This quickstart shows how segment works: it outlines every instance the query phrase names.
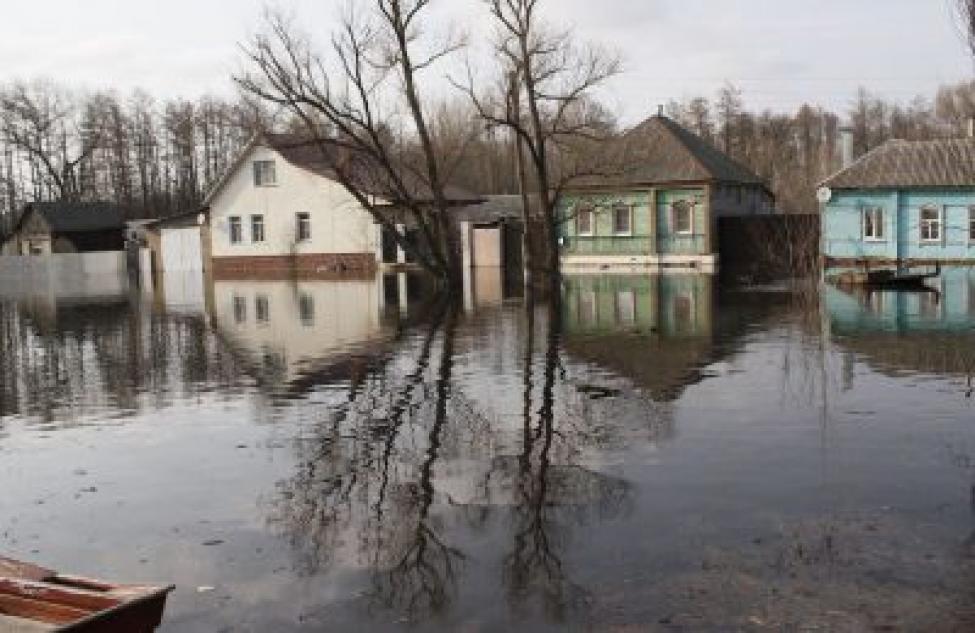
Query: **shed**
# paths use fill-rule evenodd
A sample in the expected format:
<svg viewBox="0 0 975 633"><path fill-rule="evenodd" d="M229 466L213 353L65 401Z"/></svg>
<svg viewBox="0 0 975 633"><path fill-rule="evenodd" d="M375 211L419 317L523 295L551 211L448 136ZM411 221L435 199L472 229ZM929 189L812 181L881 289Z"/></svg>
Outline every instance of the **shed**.
<svg viewBox="0 0 975 633"><path fill-rule="evenodd" d="M15 251L21 255L40 255L56 253L75 253L109 251L120 251L124 250L126 213L121 207L105 202L36 202L27 205L11 232L11 240L16 243Z"/></svg>

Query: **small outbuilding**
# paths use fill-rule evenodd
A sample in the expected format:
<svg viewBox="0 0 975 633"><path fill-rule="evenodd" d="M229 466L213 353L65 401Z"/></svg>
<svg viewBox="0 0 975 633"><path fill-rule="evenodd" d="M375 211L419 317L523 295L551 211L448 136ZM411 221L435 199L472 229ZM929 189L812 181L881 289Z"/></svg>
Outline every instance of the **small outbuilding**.
<svg viewBox="0 0 975 633"><path fill-rule="evenodd" d="M16 255L46 255L50 254L119 251L124 250L125 240L126 214L122 207L102 202L85 203L79 202L38 202L28 204L14 226L8 239L8 248Z"/></svg>

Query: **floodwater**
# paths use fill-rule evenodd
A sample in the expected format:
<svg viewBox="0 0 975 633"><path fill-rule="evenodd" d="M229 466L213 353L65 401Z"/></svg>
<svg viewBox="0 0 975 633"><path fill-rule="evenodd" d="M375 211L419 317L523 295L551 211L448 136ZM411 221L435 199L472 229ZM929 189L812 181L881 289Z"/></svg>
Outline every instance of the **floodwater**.
<svg viewBox="0 0 975 633"><path fill-rule="evenodd" d="M333 282L172 282L156 297L126 292L21 295L0 297L0 553L70 572L115 580L175 583L162 631L561 631L727 630L938 631L975 629L975 407L971 377L975 364L975 271L954 268L927 292L858 294L827 287L814 297L771 288L733 288L701 275L569 277L559 304L526 305L493 271L483 271L459 308L424 299L417 279Z"/></svg>

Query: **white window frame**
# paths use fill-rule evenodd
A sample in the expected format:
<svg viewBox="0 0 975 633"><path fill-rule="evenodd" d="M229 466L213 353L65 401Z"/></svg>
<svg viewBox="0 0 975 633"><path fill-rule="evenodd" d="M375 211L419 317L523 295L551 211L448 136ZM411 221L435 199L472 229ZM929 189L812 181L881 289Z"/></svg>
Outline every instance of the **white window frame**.
<svg viewBox="0 0 975 633"><path fill-rule="evenodd" d="M975 206L968 206L968 239L969 245L975 244L975 237L972 236L975 235Z"/></svg>
<svg viewBox="0 0 975 633"><path fill-rule="evenodd" d="M886 215L883 207L875 206L870 207L864 207L861 212L861 233L863 241L868 242L886 242ZM868 218L871 214L875 216L872 225L874 231L874 235L868 235ZM879 235L876 234L876 227L880 227ZM879 215L880 223L876 223L877 215Z"/></svg>
<svg viewBox="0 0 975 633"><path fill-rule="evenodd" d="M307 212L298 212L296 215L296 242L307 242L312 239L311 220L311 215ZM305 229L305 233L303 236L303 226Z"/></svg>
<svg viewBox="0 0 975 633"><path fill-rule="evenodd" d="M589 206L582 206L577 209L576 214L576 235L582 237L591 237L595 235L595 211L593 207ZM587 214L589 219L589 226L588 231L584 232L581 229L581 224L580 219L583 214Z"/></svg>
<svg viewBox="0 0 975 633"><path fill-rule="evenodd" d="M619 203L612 206L612 219L613 236L633 236L633 206ZM627 227L625 231L618 230L617 225L617 212L625 211L627 215Z"/></svg>
<svg viewBox="0 0 975 633"><path fill-rule="evenodd" d="M251 243L264 243L266 240L266 225L263 214L251 214L250 219ZM260 231L257 230L258 226L260 227Z"/></svg>
<svg viewBox="0 0 975 633"><path fill-rule="evenodd" d="M944 209L942 208L930 205L924 205L919 210L918 236L920 244L939 244L943 243L944 237ZM924 237L925 225L931 226L932 225L937 227L938 233L937 237ZM937 215L936 220L925 220L924 217L925 212L933 212Z"/></svg>
<svg viewBox="0 0 975 633"><path fill-rule="evenodd" d="M253 178L255 187L272 187L277 186L276 171L276 165L274 160L257 160L253 162Z"/></svg>
<svg viewBox="0 0 975 633"><path fill-rule="evenodd" d="M673 235L686 236L690 236L694 235L694 228L695 220L694 216L695 206L694 202L687 200L677 200L670 205L671 231ZM679 205L685 205L689 216L688 230L682 231L678 229L678 209Z"/></svg>
<svg viewBox="0 0 975 633"><path fill-rule="evenodd" d="M243 228L241 216L230 216L228 219L228 234L230 244L235 245L243 243Z"/></svg>

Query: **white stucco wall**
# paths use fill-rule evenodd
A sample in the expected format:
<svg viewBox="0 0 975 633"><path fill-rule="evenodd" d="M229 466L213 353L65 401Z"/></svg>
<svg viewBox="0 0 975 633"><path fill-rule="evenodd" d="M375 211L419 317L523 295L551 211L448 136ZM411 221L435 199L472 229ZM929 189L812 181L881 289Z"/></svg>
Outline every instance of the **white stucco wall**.
<svg viewBox="0 0 975 633"><path fill-rule="evenodd" d="M212 257L276 256L300 254L329 254L376 253L378 232L371 217L339 183L294 166L270 148L258 146L251 150L211 202ZM253 163L260 160L274 160L276 167L276 185L264 187L254 186ZM297 242L297 226L296 213L307 212L311 217L311 240ZM251 237L251 215L264 215L265 242L253 243ZM230 216L240 216L242 229L242 243L230 244Z"/></svg>

